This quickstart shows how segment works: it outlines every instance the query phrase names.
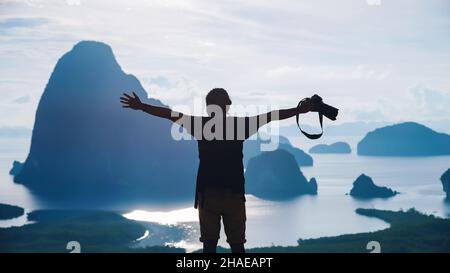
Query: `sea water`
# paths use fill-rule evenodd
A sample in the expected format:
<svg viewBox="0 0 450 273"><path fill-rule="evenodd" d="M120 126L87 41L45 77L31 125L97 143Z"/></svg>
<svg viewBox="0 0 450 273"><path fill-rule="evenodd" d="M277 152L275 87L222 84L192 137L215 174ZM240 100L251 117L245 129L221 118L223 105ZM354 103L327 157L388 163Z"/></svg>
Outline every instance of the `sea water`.
<svg viewBox="0 0 450 273"><path fill-rule="evenodd" d="M303 196L283 202L276 202L260 199L247 194L247 247L253 247L277 245L296 245L298 239L314 238L380 230L390 226L381 220L355 214L356 208L371 208L395 210L414 208L425 213L432 214L442 217L450 217L450 204L444 201L445 197L439 177L450 167L450 156L422 157L375 157L359 156L354 152L350 154L313 154L314 166L300 168L307 178L316 177L318 184L318 196ZM169 226L177 226L185 231L182 239L178 236L166 236L163 243L187 248L189 250L200 248L197 212L192 206L192 202L175 204L145 204L141 209L123 207L128 213L124 214L127 218ZM29 192L26 187L15 183L9 173L14 160L24 161L29 150L29 139L0 139L0 202L24 207L27 212L40 208L45 208L45 204ZM397 196L387 199L358 200L348 195L354 180L363 173L371 177L377 185L387 186L401 193ZM0 221L0 227L19 226L27 223L26 215L12 220ZM155 240L150 233L138 242L140 246L152 245L156 241L160 244L161 240ZM294 139L290 142L307 150L312 144L301 139ZM227 246L223 228L219 245ZM355 137L346 139L354 149L356 145Z"/></svg>

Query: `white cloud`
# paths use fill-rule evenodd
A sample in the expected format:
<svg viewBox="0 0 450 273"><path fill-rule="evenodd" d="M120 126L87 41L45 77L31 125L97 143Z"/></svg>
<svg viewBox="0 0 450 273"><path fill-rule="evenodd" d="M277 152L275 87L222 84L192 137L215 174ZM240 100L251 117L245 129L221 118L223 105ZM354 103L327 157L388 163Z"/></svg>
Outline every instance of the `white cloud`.
<svg viewBox="0 0 450 273"><path fill-rule="evenodd" d="M412 88L411 87L410 91L414 99L414 104L415 108L419 110L419 114L421 115L423 119L438 118L450 118L450 90L445 92L443 91L432 89L428 87L420 86L416 86Z"/></svg>
<svg viewBox="0 0 450 273"><path fill-rule="evenodd" d="M139 77L141 83L148 92L150 97L159 99L166 103L173 105L180 104L191 105L194 98L203 97L204 93L202 89L197 85L195 81L189 79L184 76L176 75L166 76L158 75L153 76L145 76Z"/></svg>
<svg viewBox="0 0 450 273"><path fill-rule="evenodd" d="M305 69L303 67L299 66L295 67L289 66L281 66L267 71L266 75L270 78L280 78L288 76L301 76L303 72L304 74Z"/></svg>
<svg viewBox="0 0 450 273"><path fill-rule="evenodd" d="M367 110L359 110L355 111L355 115L357 120L364 121L385 121L387 117L382 113L380 109L369 110L365 109Z"/></svg>
<svg viewBox="0 0 450 273"><path fill-rule="evenodd" d="M332 80L382 80L389 76L390 72L387 68L381 71L376 71L365 66L360 64L353 67L349 67L345 65L332 67L330 66L312 66L308 67L302 66L283 66L268 70L266 76L273 79L283 79L290 78L303 79Z"/></svg>
<svg viewBox="0 0 450 273"><path fill-rule="evenodd" d="M42 8L44 6L43 3L45 1L41 0L24 0L25 4L26 4L31 7L35 7ZM16 2L14 1L9 1L12 2ZM20 1L15 1L18 2Z"/></svg>
<svg viewBox="0 0 450 273"><path fill-rule="evenodd" d="M13 100L14 103L19 104L25 104L29 102L30 102L30 97L27 93L27 95L21 96Z"/></svg>
<svg viewBox="0 0 450 273"><path fill-rule="evenodd" d="M413 97L409 86L432 86L446 97L450 88L450 79L447 75L450 64L450 48L448 0L429 1L411 0L383 1L379 6L369 6L365 0L334 1L324 0L319 2L282 0L278 1L202 1L182 0L170 1L154 0L118 1L96 0L85 1L23 0L4 0L0 2L0 97L0 125L33 125L35 107L56 61L78 41L89 39L103 41L111 45L119 62L125 71L136 75L151 95L171 105L204 96L209 89L219 86L228 89L235 103L267 104L271 103L283 106L291 106L304 96L317 91L326 99L344 109L342 119L357 119L362 107L373 114L379 112L386 118L420 119L424 114L433 118L446 114L444 107L428 110L431 103L424 107L426 99ZM1 23L8 18L41 18L41 23L11 29ZM12 100L30 94L30 102L25 105L16 104ZM166 78L169 84L151 82L159 76ZM420 91L417 96L433 97L429 92L425 95ZM4 118L9 113L15 113L13 118ZM384 103L373 102L381 98Z"/></svg>
<svg viewBox="0 0 450 273"><path fill-rule="evenodd" d="M67 4L70 6L77 6L81 5L81 0L66 0Z"/></svg>
<svg viewBox="0 0 450 273"><path fill-rule="evenodd" d="M31 28L39 26L45 24L49 23L49 20L45 18L33 17L14 17L10 18L6 17L7 18L0 18L0 29L8 29L27 28Z"/></svg>
<svg viewBox="0 0 450 273"><path fill-rule="evenodd" d="M370 6L380 6L381 4L381 0L366 0L366 3Z"/></svg>

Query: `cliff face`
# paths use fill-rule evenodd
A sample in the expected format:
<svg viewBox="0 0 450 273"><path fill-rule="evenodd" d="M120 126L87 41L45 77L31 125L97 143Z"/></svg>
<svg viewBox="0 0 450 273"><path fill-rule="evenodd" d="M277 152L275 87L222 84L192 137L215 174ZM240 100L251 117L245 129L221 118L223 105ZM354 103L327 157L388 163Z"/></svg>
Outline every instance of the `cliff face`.
<svg viewBox="0 0 450 273"><path fill-rule="evenodd" d="M449 200L450 200L450 167L441 177L440 179L443 185L443 189L446 194L446 198Z"/></svg>
<svg viewBox="0 0 450 273"><path fill-rule="evenodd" d="M111 48L104 43L85 41L77 44L58 61L45 89L38 106L29 154L21 169L16 167L15 181L24 184L37 194L49 199L74 200L114 200L125 198L149 198L166 200L193 196L197 164L196 144L192 141L175 141L171 136L171 122L139 112L121 108L118 97L124 92L133 91L142 98L147 98L147 93L135 77L124 73L116 61ZM162 105L159 101L150 98L147 103Z"/></svg>
<svg viewBox="0 0 450 273"><path fill-rule="evenodd" d="M315 179L311 179L310 184L306 179L300 170L294 156L288 152L282 149L269 152L264 152L257 156L250 159L245 173L246 183L246 191L260 198L278 200L290 198L305 194L317 194L317 183Z"/></svg>
<svg viewBox="0 0 450 273"><path fill-rule="evenodd" d="M368 175L362 174L353 182L353 187L350 192L350 196L361 198L386 198L394 196L399 193L391 189L386 187L382 187L375 185L372 179Z"/></svg>
<svg viewBox="0 0 450 273"><path fill-rule="evenodd" d="M450 136L443 133L438 133L420 124L411 122L404 123L383 127L370 132L358 143L357 149L359 155L382 156L421 156L444 155L450 155Z"/></svg>

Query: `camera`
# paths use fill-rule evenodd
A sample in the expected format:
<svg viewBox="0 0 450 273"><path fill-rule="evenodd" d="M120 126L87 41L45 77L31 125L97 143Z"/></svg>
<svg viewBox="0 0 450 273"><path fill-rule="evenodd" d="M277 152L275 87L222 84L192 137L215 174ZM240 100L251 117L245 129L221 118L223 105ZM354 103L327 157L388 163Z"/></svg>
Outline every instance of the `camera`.
<svg viewBox="0 0 450 273"><path fill-rule="evenodd" d="M323 102L323 100L319 95L315 94L310 99L311 107L312 107L311 111L313 112L317 112L331 120L336 120L338 113L338 109Z"/></svg>
<svg viewBox="0 0 450 273"><path fill-rule="evenodd" d="M300 130L307 138L312 139L316 139L320 138L323 134L323 116L325 116L329 119L334 121L337 117L338 113L338 109L334 107L324 103L322 98L316 94L315 94L309 100L311 107L310 111L314 112L318 112L319 116L319 120L322 131L321 133L317 134L310 134L301 129L299 122L299 114L296 115L296 119L297 125ZM301 105L305 100L306 99L304 99L299 102L298 107L302 106Z"/></svg>

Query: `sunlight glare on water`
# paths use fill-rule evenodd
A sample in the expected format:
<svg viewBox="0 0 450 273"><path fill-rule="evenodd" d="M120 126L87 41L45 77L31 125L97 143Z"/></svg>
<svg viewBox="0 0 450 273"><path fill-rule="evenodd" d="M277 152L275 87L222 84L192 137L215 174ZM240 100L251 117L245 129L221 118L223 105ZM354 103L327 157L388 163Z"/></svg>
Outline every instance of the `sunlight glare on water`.
<svg viewBox="0 0 450 273"><path fill-rule="evenodd" d="M197 210L191 207L190 208L186 208L169 211L164 212L158 211L153 211L135 210L129 213L123 215L125 218L138 221L153 222L160 224L168 225L171 224L175 224L183 222L193 222L198 221L198 217Z"/></svg>

